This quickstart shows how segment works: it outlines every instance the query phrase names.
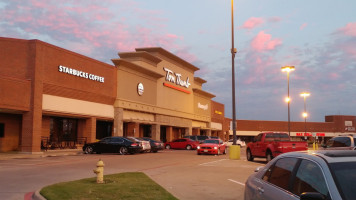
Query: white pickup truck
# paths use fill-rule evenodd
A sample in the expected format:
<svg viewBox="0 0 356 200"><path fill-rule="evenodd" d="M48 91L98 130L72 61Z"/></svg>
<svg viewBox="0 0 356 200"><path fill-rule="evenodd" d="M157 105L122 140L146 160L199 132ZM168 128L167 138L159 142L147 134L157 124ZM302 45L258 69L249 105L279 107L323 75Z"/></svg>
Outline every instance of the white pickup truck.
<svg viewBox="0 0 356 200"><path fill-rule="evenodd" d="M347 149L351 150L355 150L356 148L355 142L356 140L356 134L344 134L346 135L342 135L336 136L330 139L325 143L327 144L323 144L322 147L327 150L329 149L336 150L347 150Z"/></svg>

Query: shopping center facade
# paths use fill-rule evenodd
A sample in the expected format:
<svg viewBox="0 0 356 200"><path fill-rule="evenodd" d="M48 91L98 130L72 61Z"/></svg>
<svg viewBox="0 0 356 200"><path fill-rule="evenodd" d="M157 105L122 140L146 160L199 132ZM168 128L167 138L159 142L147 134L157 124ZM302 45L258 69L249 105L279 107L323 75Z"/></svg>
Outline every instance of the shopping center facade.
<svg viewBox="0 0 356 200"><path fill-rule="evenodd" d="M227 140L232 137L231 119L225 117L225 105L213 100L215 95L203 90L203 86L207 81L195 75L199 68L179 57L160 47L138 48L131 52L119 52L117 57L105 63L53 45L37 40L28 40L0 37L0 95L0 152L17 151L28 153L38 153L45 149L78 148L87 142L93 142L106 136L123 136L148 137L166 142L187 135L200 135L217 136L222 139ZM329 138L340 134L355 133L356 116L331 115L325 117L325 122L291 122L291 136L295 139L312 139L317 136L321 139ZM248 141L262 131L274 131L285 132L289 129L287 122L276 121L237 120L237 136Z"/></svg>
<svg viewBox="0 0 356 200"><path fill-rule="evenodd" d="M119 52L118 57L112 59L112 64L107 64L65 49L37 40L27 40L8 38L0 38L1 57L0 86L1 95L0 104L0 152L17 151L33 153L40 152L42 148L75 148L86 142L92 142L107 136L121 136L150 137L158 140L167 141L187 135L214 135L223 137L224 105L211 100L215 95L203 90L202 85L207 81L194 75L200 69L195 66L162 48L139 48L132 52Z"/></svg>

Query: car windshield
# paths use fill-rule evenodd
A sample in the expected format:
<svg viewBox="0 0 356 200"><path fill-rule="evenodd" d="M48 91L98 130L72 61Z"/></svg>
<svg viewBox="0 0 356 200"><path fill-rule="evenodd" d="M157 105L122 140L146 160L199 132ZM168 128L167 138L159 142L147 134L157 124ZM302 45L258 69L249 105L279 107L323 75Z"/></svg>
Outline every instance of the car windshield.
<svg viewBox="0 0 356 200"><path fill-rule="evenodd" d="M343 199L348 200L355 200L356 198L354 183L356 179L356 162L343 162L341 163L331 163L330 166L331 168L334 173L334 178L340 192L343 197Z"/></svg>
<svg viewBox="0 0 356 200"><path fill-rule="evenodd" d="M204 143L210 143L215 144L219 144L219 140L205 140Z"/></svg>

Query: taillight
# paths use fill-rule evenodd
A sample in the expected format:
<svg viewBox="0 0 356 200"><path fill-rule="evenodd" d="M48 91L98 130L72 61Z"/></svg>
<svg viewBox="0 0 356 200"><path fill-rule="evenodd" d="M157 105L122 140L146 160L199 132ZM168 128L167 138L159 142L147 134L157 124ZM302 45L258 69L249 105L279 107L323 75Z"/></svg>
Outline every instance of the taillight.
<svg viewBox="0 0 356 200"><path fill-rule="evenodd" d="M138 146L138 144L136 143L132 143L131 146Z"/></svg>

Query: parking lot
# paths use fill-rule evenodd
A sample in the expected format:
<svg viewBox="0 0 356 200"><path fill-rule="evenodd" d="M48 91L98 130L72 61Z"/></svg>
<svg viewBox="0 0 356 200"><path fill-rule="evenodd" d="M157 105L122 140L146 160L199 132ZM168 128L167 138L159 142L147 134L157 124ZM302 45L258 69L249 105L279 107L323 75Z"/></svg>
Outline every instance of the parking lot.
<svg viewBox="0 0 356 200"><path fill-rule="evenodd" d="M104 174L110 174L123 172L136 171L143 172L179 199L243 199L244 184L249 175L253 172L256 167L265 165L264 160L253 162L248 162L245 157L244 148L241 148L241 158L238 160L230 160L228 154L219 156L209 155L197 155L196 151L180 150L164 150L157 153L148 153L129 155L107 154L83 154L72 156L66 156L35 158L23 158L4 160L0 160L0 175L2 178L0 181L0 199L21 199L27 192L32 192L50 184L95 176L93 170L96 166L96 162L101 158L105 164Z"/></svg>

